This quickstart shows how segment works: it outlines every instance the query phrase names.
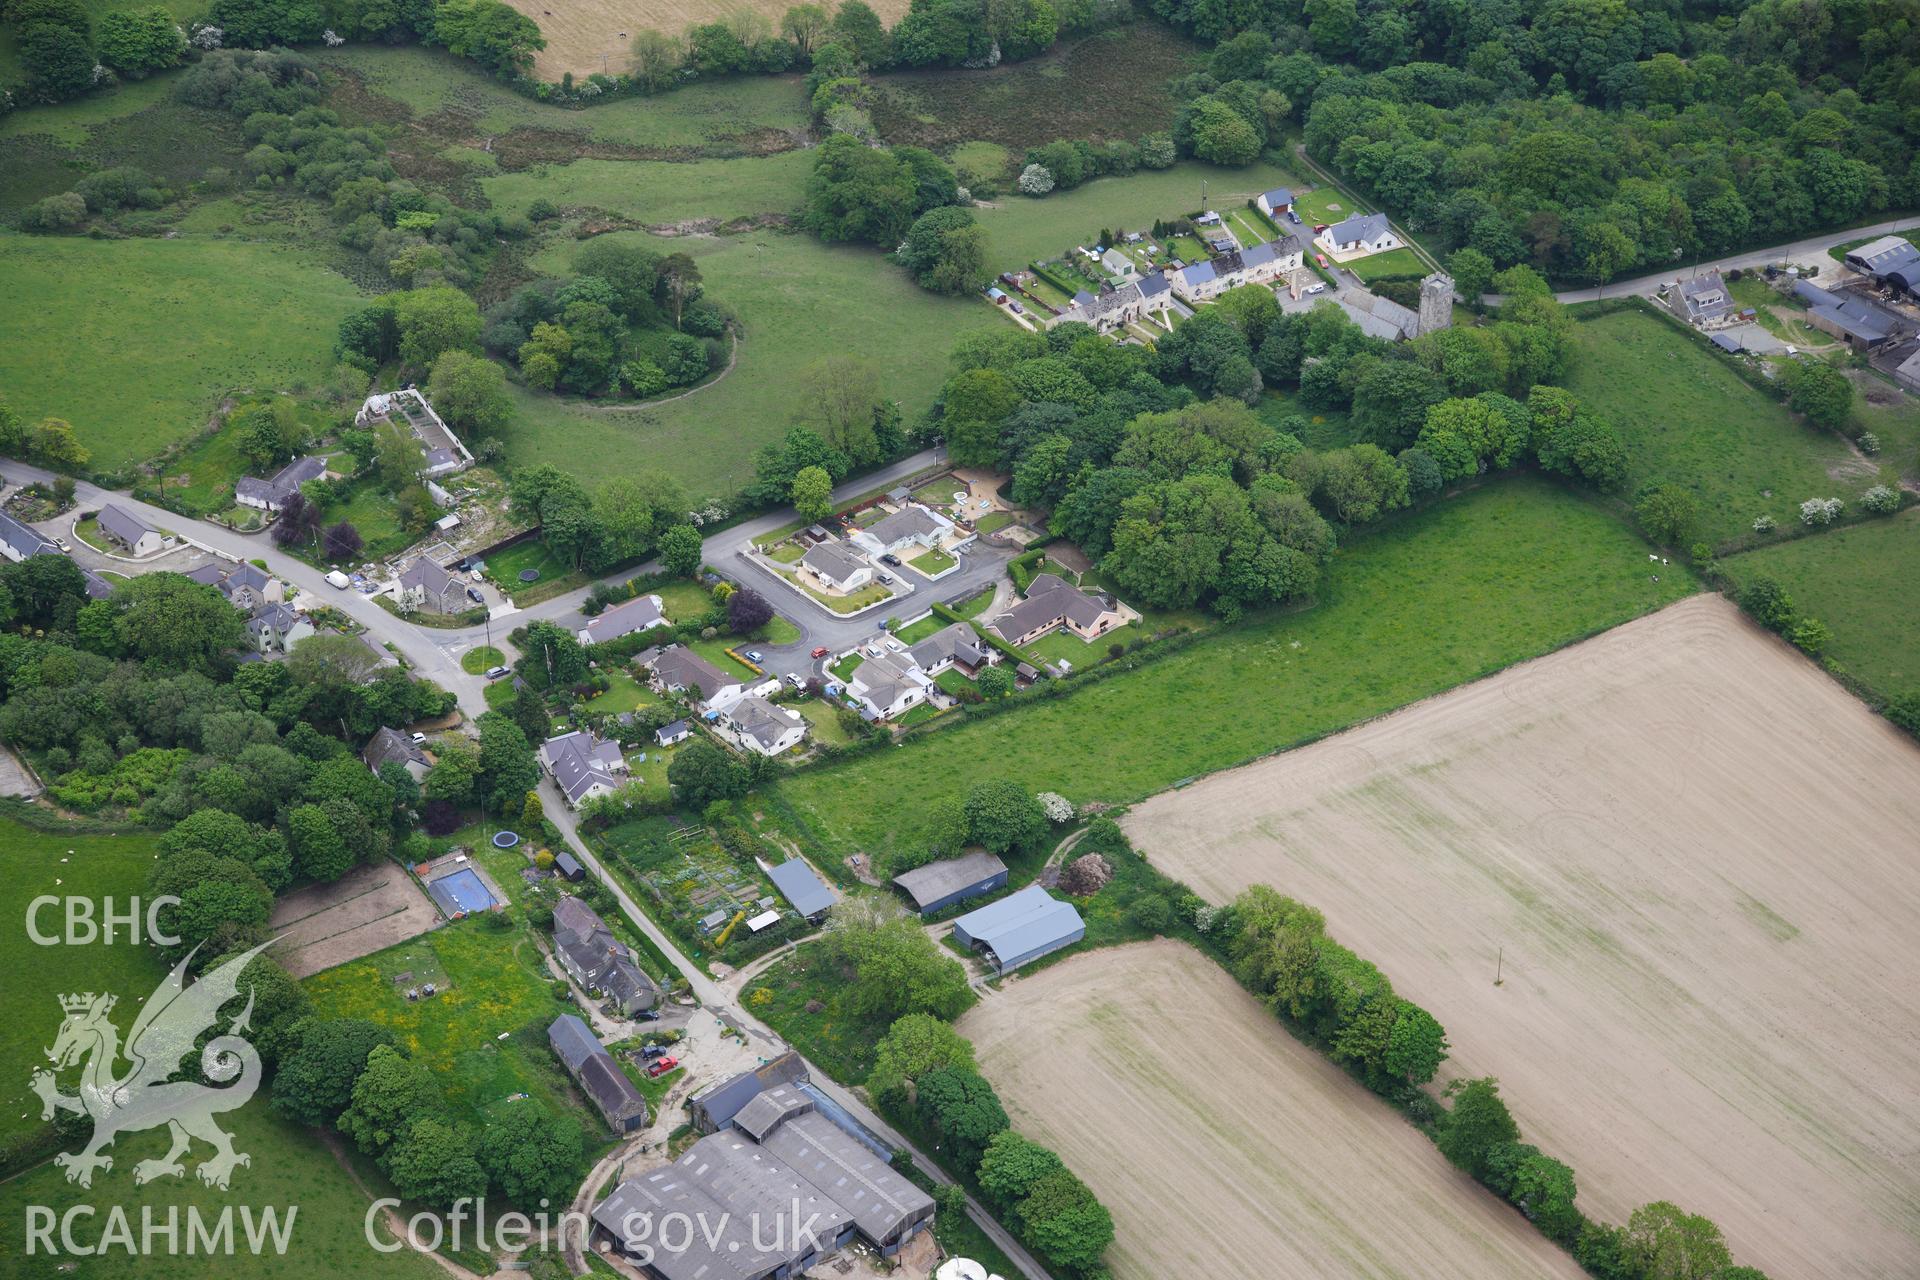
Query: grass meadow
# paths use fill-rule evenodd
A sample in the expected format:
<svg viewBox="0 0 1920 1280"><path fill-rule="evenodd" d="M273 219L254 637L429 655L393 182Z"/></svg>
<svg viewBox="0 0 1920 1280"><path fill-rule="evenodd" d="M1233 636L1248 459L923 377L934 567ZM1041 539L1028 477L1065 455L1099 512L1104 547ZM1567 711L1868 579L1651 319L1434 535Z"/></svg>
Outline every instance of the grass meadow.
<svg viewBox="0 0 1920 1280"><path fill-rule="evenodd" d="M1754 550L1722 561L1725 572L1741 585L1759 577L1771 577L1787 588L1800 614L1817 618L1828 625L1835 637L1826 654L1883 699L1920 692L1920 508L1910 508L1893 518L1874 519Z"/></svg>
<svg viewBox="0 0 1920 1280"><path fill-rule="evenodd" d="M0 296L11 300L0 312L0 384L14 408L29 422L48 415L68 419L93 454L91 468L106 472L138 462L203 428L221 396L227 391L317 381L328 371L337 323L360 299L353 284L297 252L237 241L138 239L102 241L30 237L0 232Z"/></svg>
<svg viewBox="0 0 1920 1280"><path fill-rule="evenodd" d="M1742 380L1726 363L1682 336L1661 319L1629 309L1581 322L1575 364L1567 385L1585 403L1617 425L1628 447L1630 471L1626 495L1660 483L1678 483L1694 493L1700 508L1699 536L1719 544L1746 533L1757 515L1770 513L1783 528L1797 523L1799 503L1810 497L1838 496L1849 503L1880 478L1879 467L1855 454L1842 439L1799 422L1783 405Z"/></svg>
<svg viewBox="0 0 1920 1280"><path fill-rule="evenodd" d="M1020 710L910 739L900 748L784 781L776 792L798 822L831 849L882 852L913 842L928 801L995 777L1016 777L1035 790L1055 790L1075 801L1129 802L1193 777L1313 739L1611 627L1691 593L1696 583L1676 565L1651 582L1642 541L1599 506L1537 478L1505 479L1395 520L1352 541L1331 566L1316 606L1269 615L1210 636L1132 672Z"/></svg>

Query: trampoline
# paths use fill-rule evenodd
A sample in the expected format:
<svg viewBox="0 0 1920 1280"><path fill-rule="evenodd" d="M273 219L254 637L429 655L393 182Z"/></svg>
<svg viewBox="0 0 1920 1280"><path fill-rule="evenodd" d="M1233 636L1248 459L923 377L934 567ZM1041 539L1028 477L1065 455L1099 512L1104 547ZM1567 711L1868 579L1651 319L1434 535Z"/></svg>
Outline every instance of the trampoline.
<svg viewBox="0 0 1920 1280"><path fill-rule="evenodd" d="M495 904L495 899L475 872L469 868L463 868L433 881L427 886L431 895L448 917L464 913L473 913L491 909Z"/></svg>
<svg viewBox="0 0 1920 1280"><path fill-rule="evenodd" d="M530 568L521 571L518 575L519 580L524 583L532 583L538 580L541 572L537 569Z"/></svg>
<svg viewBox="0 0 1920 1280"><path fill-rule="evenodd" d="M503 849L515 847L519 842L520 837L513 831L502 831L495 834L492 838L492 842L495 847Z"/></svg>

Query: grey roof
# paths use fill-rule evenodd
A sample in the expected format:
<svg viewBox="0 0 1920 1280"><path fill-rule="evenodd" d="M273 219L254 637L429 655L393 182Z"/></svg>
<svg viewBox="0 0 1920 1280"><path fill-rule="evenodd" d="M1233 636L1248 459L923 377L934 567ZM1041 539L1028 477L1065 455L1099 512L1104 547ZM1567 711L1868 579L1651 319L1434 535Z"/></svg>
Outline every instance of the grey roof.
<svg viewBox="0 0 1920 1280"><path fill-rule="evenodd" d="M591 1212L592 1219L630 1251L646 1248L650 1271L667 1280L761 1280L831 1246L854 1216L822 1194L780 1158L737 1131L723 1131L701 1139L674 1163L623 1183ZM654 1233L654 1224L676 1218L696 1224L680 1249L681 1231ZM776 1215L793 1215L801 1226L774 1231L766 1221Z"/></svg>
<svg viewBox="0 0 1920 1280"><path fill-rule="evenodd" d="M550 1026L548 1034L551 1048L570 1072L577 1072L581 1064L597 1053L604 1052L603 1047L584 1021L576 1015L569 1013L558 1016Z"/></svg>
<svg viewBox="0 0 1920 1280"><path fill-rule="evenodd" d="M990 949L1002 970L1084 936L1084 923L1073 905L1053 897L1036 883L956 919L955 932L965 941Z"/></svg>
<svg viewBox="0 0 1920 1280"><path fill-rule="evenodd" d="M242 589L250 589L257 594L264 594L272 579L268 573L249 562L243 561L236 564L224 574L217 585L224 595L230 599Z"/></svg>
<svg viewBox="0 0 1920 1280"><path fill-rule="evenodd" d="M1105 287L1097 294L1076 295L1074 308L1063 317L1070 319L1077 313L1088 318L1096 318L1141 302L1144 296L1138 283L1129 283L1117 288Z"/></svg>
<svg viewBox="0 0 1920 1280"><path fill-rule="evenodd" d="M836 897L807 863L799 858L793 858L770 869L768 876L801 916L811 918L825 911L835 903Z"/></svg>
<svg viewBox="0 0 1920 1280"><path fill-rule="evenodd" d="M890 652L884 652L878 656L866 659L854 671L851 682L859 686L860 693L876 712L882 713L909 692L922 686L916 677L920 670L908 659L904 659Z"/></svg>
<svg viewBox="0 0 1920 1280"><path fill-rule="evenodd" d="M596 617L587 620L582 629L587 635L589 643L603 643L657 626L666 621L657 595L643 595L606 610Z"/></svg>
<svg viewBox="0 0 1920 1280"><path fill-rule="evenodd" d="M555 903L553 932L554 948L590 983L625 1006L657 1004L661 988L638 967L632 952L578 895L567 895ZM563 853L575 871L580 865ZM571 874L558 856L555 864Z"/></svg>
<svg viewBox="0 0 1920 1280"><path fill-rule="evenodd" d="M675 646L660 652L646 665L665 688L696 691L702 699L710 698L729 685L739 684L740 680L727 674L692 650L682 646Z"/></svg>
<svg viewBox="0 0 1920 1280"><path fill-rule="evenodd" d="M1212 260L1193 264L1182 269L1178 274L1179 280L1189 288L1204 284L1214 279L1215 269Z"/></svg>
<svg viewBox="0 0 1920 1280"><path fill-rule="evenodd" d="M870 1240L883 1242L907 1224L931 1214L933 1199L888 1166L889 1162L820 1113L806 1091L785 1084L765 1092L736 1118L736 1126L750 1117L762 1127L757 1140L824 1195L850 1213L858 1230Z"/></svg>
<svg viewBox="0 0 1920 1280"><path fill-rule="evenodd" d="M893 883L901 889L921 908L998 875L1006 874L1008 867L998 856L984 850L977 850L958 857L935 861L896 876Z"/></svg>
<svg viewBox="0 0 1920 1280"><path fill-rule="evenodd" d="M99 600L108 598L114 590L114 584L95 571L83 567L82 572L85 583L85 591L90 600Z"/></svg>
<svg viewBox="0 0 1920 1280"><path fill-rule="evenodd" d="M1243 270L1266 265L1292 253L1302 251L1296 237L1288 235L1277 239L1256 244L1242 250L1240 256Z"/></svg>
<svg viewBox="0 0 1920 1280"><path fill-rule="evenodd" d="M1335 300L1351 320L1369 336L1389 341L1412 337L1417 332L1418 316L1416 312L1377 294L1363 289L1344 290Z"/></svg>
<svg viewBox="0 0 1920 1280"><path fill-rule="evenodd" d="M159 531L131 512L115 504L106 504L98 513L97 520L99 528L110 537L130 547L147 534Z"/></svg>
<svg viewBox="0 0 1920 1280"><path fill-rule="evenodd" d="M798 713L772 703L763 697L754 696L742 699L728 710L727 717L740 732L752 738L763 747L770 747L795 728L802 727L806 721Z"/></svg>
<svg viewBox="0 0 1920 1280"><path fill-rule="evenodd" d="M276 504L282 503L303 484L325 474L327 467L325 458L316 456L305 456L289 463L268 480L246 475L236 482L236 495L242 497L254 497Z"/></svg>
<svg viewBox="0 0 1920 1280"><path fill-rule="evenodd" d="M802 557L800 563L821 576L837 583L847 581L856 571L868 567L865 561L837 540L816 543Z"/></svg>
<svg viewBox="0 0 1920 1280"><path fill-rule="evenodd" d="M667 724L662 726L655 731L656 741L663 742L668 739L677 737L691 732L689 724L685 719L677 719Z"/></svg>
<svg viewBox="0 0 1920 1280"><path fill-rule="evenodd" d="M1848 262L1858 266L1877 276L1893 274L1912 275L1920 264L1920 250L1903 236L1886 235L1849 251L1845 255Z"/></svg>
<svg viewBox="0 0 1920 1280"><path fill-rule="evenodd" d="M423 590L430 596L444 599L450 588L461 587L462 596L465 590L450 573L432 560L423 556L418 557L403 570L399 577L400 586L409 590L417 588Z"/></svg>
<svg viewBox="0 0 1920 1280"><path fill-rule="evenodd" d="M1743 349L1739 341L1723 331L1712 334L1710 340L1715 346L1726 352L1737 354Z"/></svg>
<svg viewBox="0 0 1920 1280"><path fill-rule="evenodd" d="M224 583L226 575L218 564L207 563L196 566L182 575L199 584L219 588Z"/></svg>
<svg viewBox="0 0 1920 1280"><path fill-rule="evenodd" d="M1291 204L1293 200L1293 193L1287 188L1281 187L1266 191L1264 195L1269 205Z"/></svg>
<svg viewBox="0 0 1920 1280"><path fill-rule="evenodd" d="M556 783L571 802L578 803L597 783L610 789L621 785L614 772L624 761L618 744L601 739L589 731L577 730L545 740L545 747L550 771Z"/></svg>
<svg viewBox="0 0 1920 1280"><path fill-rule="evenodd" d="M1680 284L1678 292L1690 319L1716 318L1733 310L1735 305L1724 281L1718 271L1710 271Z"/></svg>
<svg viewBox="0 0 1920 1280"><path fill-rule="evenodd" d="M583 872L583 868L576 858L569 851L562 849L555 854L555 866L563 874L570 878Z"/></svg>
<svg viewBox="0 0 1920 1280"><path fill-rule="evenodd" d="M750 1070L714 1083L692 1095L688 1103L704 1114L712 1128L724 1128L749 1101L765 1090L779 1085L799 1082L808 1079L807 1067L797 1053L788 1051Z"/></svg>
<svg viewBox="0 0 1920 1280"><path fill-rule="evenodd" d="M248 623L249 632L257 636L268 634L284 636L303 621L300 615L283 603L270 603L263 605L254 612Z"/></svg>
<svg viewBox="0 0 1920 1280"><path fill-rule="evenodd" d="M1043 573L1032 579L1026 598L988 625L1004 639L1012 641L1056 620L1068 620L1083 626L1089 626L1110 608L1106 601L1083 591L1053 574Z"/></svg>
<svg viewBox="0 0 1920 1280"><path fill-rule="evenodd" d="M948 525L924 506L912 503L883 518L864 532L888 545L907 538L932 536L943 532Z"/></svg>
<svg viewBox="0 0 1920 1280"><path fill-rule="evenodd" d="M372 736L362 753L363 760L371 771L377 772L383 764L389 763L426 765L427 761L419 747L405 734L392 728L383 726Z"/></svg>
<svg viewBox="0 0 1920 1280"><path fill-rule="evenodd" d="M1093 301L1095 295L1085 290L1078 290L1072 297L1071 301L1077 307L1082 306Z"/></svg>
<svg viewBox="0 0 1920 1280"><path fill-rule="evenodd" d="M57 545L49 538L5 511L0 511L0 541L10 548L22 559L41 554L60 554Z"/></svg>
<svg viewBox="0 0 1920 1280"><path fill-rule="evenodd" d="M993 652L981 639L970 623L958 622L944 628L911 647L908 654L921 669L930 671L937 664L947 661L958 661L970 666L977 666L989 661Z"/></svg>
<svg viewBox="0 0 1920 1280"><path fill-rule="evenodd" d="M1170 290L1170 284L1163 270L1156 270L1141 279L1136 286L1140 291L1144 299L1151 299Z"/></svg>
<svg viewBox="0 0 1920 1280"><path fill-rule="evenodd" d="M1382 213L1354 214L1329 228L1328 235L1330 242L1337 245L1361 241L1372 241L1388 230L1388 217Z"/></svg>

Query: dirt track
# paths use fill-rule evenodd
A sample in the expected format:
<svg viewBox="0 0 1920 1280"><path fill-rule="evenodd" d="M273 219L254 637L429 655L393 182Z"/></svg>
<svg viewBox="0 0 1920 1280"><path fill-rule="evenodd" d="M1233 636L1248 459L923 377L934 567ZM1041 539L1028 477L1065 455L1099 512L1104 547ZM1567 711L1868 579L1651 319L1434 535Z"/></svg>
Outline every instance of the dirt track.
<svg viewBox="0 0 1920 1280"><path fill-rule="evenodd" d="M1012 984L968 1013L960 1023L1019 1129L1058 1151L1113 1212L1117 1238L1107 1257L1116 1280L1388 1277L1580 1278L1580 1268L1514 1212L1447 1164L1428 1139L1310 1049L1293 1039L1217 965L1183 944L1159 940L1076 957Z"/></svg>
<svg viewBox="0 0 1920 1280"><path fill-rule="evenodd" d="M1666 1197L1719 1222L1740 1260L1778 1277L1915 1277L1920 1266L1920 749L1718 597L1702 597L1317 745L1151 799L1125 822L1142 852L1213 901L1261 881L1323 909L1330 929L1445 1023L1454 1053L1443 1075L1497 1075L1527 1139L1574 1165L1588 1213L1620 1222L1635 1204ZM1492 983L1502 947L1504 983Z"/></svg>

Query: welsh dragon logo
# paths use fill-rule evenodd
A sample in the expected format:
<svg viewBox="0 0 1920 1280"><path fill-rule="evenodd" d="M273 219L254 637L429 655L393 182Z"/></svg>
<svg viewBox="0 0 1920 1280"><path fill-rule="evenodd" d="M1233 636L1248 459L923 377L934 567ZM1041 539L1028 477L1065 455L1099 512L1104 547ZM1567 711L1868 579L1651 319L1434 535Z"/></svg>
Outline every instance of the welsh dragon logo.
<svg viewBox="0 0 1920 1280"><path fill-rule="evenodd" d="M43 1101L42 1120L52 1120L57 1109L90 1116L95 1127L84 1150L55 1156L68 1181L90 1188L95 1170L111 1171L113 1159L101 1152L121 1133L168 1126L172 1146L163 1158L140 1161L134 1168L135 1184L184 1175L183 1158L196 1138L214 1147L214 1154L195 1168L201 1182L225 1190L235 1167L251 1164L249 1156L234 1149L231 1136L214 1123L215 1114L244 1106L261 1082L261 1062L254 1048L238 1033L247 1029L253 1006L252 986L240 1014L198 1051L201 1074L226 1087L216 1088L188 1079L175 1080L202 1034L216 1024L220 1008L237 995L241 971L269 942L232 958L188 986L185 975L192 953L179 962L145 1002L122 1050L117 1029L109 1018L117 997L89 992L60 997L65 1016L53 1046L45 1051L54 1068L35 1071L30 1084ZM84 1061L78 1095L60 1094L54 1073ZM116 1073L122 1053L130 1066L124 1074Z"/></svg>

